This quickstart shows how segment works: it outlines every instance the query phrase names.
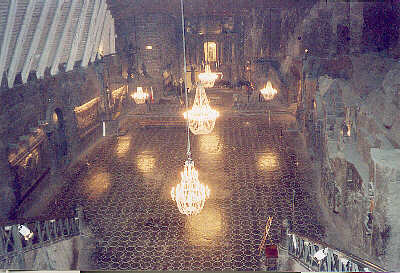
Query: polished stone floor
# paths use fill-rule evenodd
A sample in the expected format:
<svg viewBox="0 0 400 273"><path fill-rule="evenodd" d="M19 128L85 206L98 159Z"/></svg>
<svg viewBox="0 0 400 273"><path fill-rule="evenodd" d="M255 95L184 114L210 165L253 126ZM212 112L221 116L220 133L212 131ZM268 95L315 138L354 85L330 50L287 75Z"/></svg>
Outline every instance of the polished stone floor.
<svg viewBox="0 0 400 273"><path fill-rule="evenodd" d="M302 154L299 140L283 130L282 136L280 125L273 122L270 130L264 116L237 117L221 117L217 122L214 131L209 135L197 136L191 135L193 157L201 183L207 184L211 191L211 195L200 214L192 217L181 215L170 196L171 188L178 184L185 159L186 145L186 131L182 128L146 129L132 128L126 135L105 140L71 171L70 180L59 195L49 204L48 213L54 215L79 204L83 206L87 220L97 239L97 248L94 254L96 269L205 270L262 270L264 260L258 249L268 216L274 216L268 242L278 243L283 219L293 219L295 231L317 239L323 237L323 229L318 221L318 206L313 196L309 163Z"/></svg>

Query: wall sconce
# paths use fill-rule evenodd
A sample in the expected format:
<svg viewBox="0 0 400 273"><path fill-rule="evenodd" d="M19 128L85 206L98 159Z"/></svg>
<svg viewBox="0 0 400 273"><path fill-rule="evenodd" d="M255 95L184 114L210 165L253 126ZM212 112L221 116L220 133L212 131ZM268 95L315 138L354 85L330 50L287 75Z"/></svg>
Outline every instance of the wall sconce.
<svg viewBox="0 0 400 273"><path fill-rule="evenodd" d="M144 48L147 50L152 50L152 46L150 45L148 45Z"/></svg>

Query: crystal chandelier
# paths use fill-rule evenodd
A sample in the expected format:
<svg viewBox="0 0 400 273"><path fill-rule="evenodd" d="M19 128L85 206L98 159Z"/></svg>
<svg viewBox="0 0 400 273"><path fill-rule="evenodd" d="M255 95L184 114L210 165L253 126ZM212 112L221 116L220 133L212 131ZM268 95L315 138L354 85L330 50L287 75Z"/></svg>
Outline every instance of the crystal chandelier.
<svg viewBox="0 0 400 273"><path fill-rule="evenodd" d="M148 98L148 94L144 92L142 87L137 87L137 91L133 94L132 93L132 98L133 98L136 104L141 104L145 103L146 99Z"/></svg>
<svg viewBox="0 0 400 273"><path fill-rule="evenodd" d="M220 73L215 73L211 72L211 69L209 64L206 64L205 67L205 72L201 73L200 73L198 77L200 82L205 88L209 88L213 87L215 82L218 77L218 74Z"/></svg>
<svg viewBox="0 0 400 273"><path fill-rule="evenodd" d="M184 113L185 119L188 119L190 129L192 133L196 135L203 134L210 134L214 127L216 119L220 114L215 110L210 107L208 99L206 95L204 87L200 84L196 87L196 92L194 102L192 109Z"/></svg>
<svg viewBox="0 0 400 273"><path fill-rule="evenodd" d="M189 215L196 215L200 213L204 206L205 200L209 197L210 193L208 186L201 184L198 178L198 171L194 167L194 163L189 157L185 163L184 170L181 174L181 182L177 186L172 188L171 193L172 200L176 202L179 210L182 214Z"/></svg>
<svg viewBox="0 0 400 273"><path fill-rule="evenodd" d="M189 215L196 215L200 213L204 206L205 199L209 197L210 191L208 187L201 184L198 178L198 171L194 167L194 163L191 158L190 146L189 127L189 121L187 124L187 159L185 162L184 170L181 174L181 182L176 187L172 188L171 193L172 200L176 202L179 210L182 214ZM188 97L186 85L186 67L185 44L185 37L183 9L183 0L181 0L182 27L183 53L184 58L185 87L185 95L186 107L188 110ZM197 90L196 93L197 96Z"/></svg>
<svg viewBox="0 0 400 273"><path fill-rule="evenodd" d="M260 90L260 91L263 96L265 100L269 101L273 99L277 93L277 90L273 88L271 83L272 82L268 81L266 87Z"/></svg>

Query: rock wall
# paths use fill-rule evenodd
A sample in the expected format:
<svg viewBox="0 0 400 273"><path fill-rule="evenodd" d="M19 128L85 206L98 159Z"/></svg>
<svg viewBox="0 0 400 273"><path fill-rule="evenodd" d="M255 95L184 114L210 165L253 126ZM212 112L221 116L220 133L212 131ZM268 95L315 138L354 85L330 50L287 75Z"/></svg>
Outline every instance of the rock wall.
<svg viewBox="0 0 400 273"><path fill-rule="evenodd" d="M365 99L361 99L359 90L351 82L323 76L319 77L317 93L323 98L322 107L325 113L324 120L324 135L316 131L313 126L308 126L309 142L314 149L314 153L321 162L322 166L320 185L322 206L325 210L327 229L326 239L328 243L392 269L398 267L398 253L393 246L397 244L397 233L400 227L396 220L398 216L392 208L389 213L389 208L393 206L391 200L398 199L396 172L390 171L387 166L380 167L374 155L378 151L391 157L395 163L400 158L398 151L398 120L397 108L393 103L393 86L397 86L394 77L400 76L396 69L392 70L383 69L381 86L370 92ZM326 148L322 154L315 154L314 136L320 137ZM390 126L385 125L385 115L389 115L391 119ZM375 77L371 77L370 81L374 81ZM338 102L344 106L338 107Z"/></svg>
<svg viewBox="0 0 400 273"><path fill-rule="evenodd" d="M74 69L73 71L60 73L53 77L47 72L45 78L40 80L33 78L25 85L17 85L11 89L5 88L1 89L0 100L3 106L0 110L0 154L4 157L0 166L1 170L0 199L1 209L0 216L5 219L27 193L32 185L41 180L46 179L65 167L87 147L96 140L99 130L100 121L106 118L107 112L112 112L113 107L118 101L111 94L107 96L106 87L117 88L118 84L111 84L119 81L118 69L106 69L118 63L118 60L110 61L104 60L104 64L94 64L85 69Z"/></svg>
<svg viewBox="0 0 400 273"><path fill-rule="evenodd" d="M177 80L182 77L181 56L182 43L178 21L175 17L166 14L158 13L149 14L145 13L142 15L133 17L118 23L116 29L119 36L117 40L117 46L123 58L124 68L124 74L126 73L133 91L136 91L136 87L141 86L144 90L150 92L152 86L154 99L158 101L163 94L164 88L163 83L164 77L170 76Z"/></svg>
<svg viewBox="0 0 400 273"><path fill-rule="evenodd" d="M15 256L3 265L5 269L22 270L86 270L91 269L93 264L91 259L94 249L94 245L85 238L81 236L76 236L69 239L61 241L39 248L28 251L18 256Z"/></svg>
<svg viewBox="0 0 400 273"><path fill-rule="evenodd" d="M400 228L396 220L400 215L392 208L392 201L398 197L395 171L389 171L387 166L381 168L372 155L375 148L395 155L400 143L399 134L398 96L399 86L398 50L399 46L398 31L386 31L389 40L384 40L382 32L388 28L382 22L392 15L398 13L399 3L352 2L320 1L307 11L293 31L284 37L290 42L288 47L280 47L284 51L280 72L287 77L289 83L301 82L297 99L298 103L297 116L298 123L304 129L312 157L322 166L316 171L320 178L319 184L321 208L324 213L327 243L382 265L393 271L398 266L399 254L397 249L398 241L397 234ZM373 25L371 17L372 12L386 14L381 22ZM283 14L284 27L291 20ZM396 18L391 24L400 24Z"/></svg>

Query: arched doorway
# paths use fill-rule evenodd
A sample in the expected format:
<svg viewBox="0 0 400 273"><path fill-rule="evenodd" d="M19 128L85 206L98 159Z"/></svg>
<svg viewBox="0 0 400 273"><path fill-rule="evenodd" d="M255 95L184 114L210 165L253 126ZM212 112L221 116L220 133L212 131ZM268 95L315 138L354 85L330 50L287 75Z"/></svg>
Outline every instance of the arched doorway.
<svg viewBox="0 0 400 273"><path fill-rule="evenodd" d="M51 117L53 125L54 125L54 130L51 139L55 149L54 148L55 155L57 162L60 162L67 154L67 141L65 129L65 121L63 115L63 114L60 108L56 108L53 112Z"/></svg>

